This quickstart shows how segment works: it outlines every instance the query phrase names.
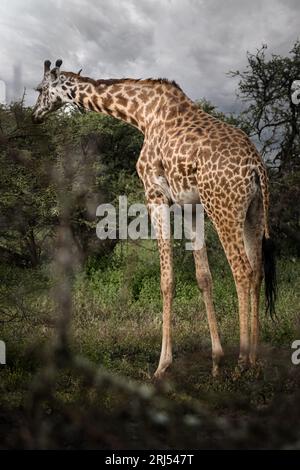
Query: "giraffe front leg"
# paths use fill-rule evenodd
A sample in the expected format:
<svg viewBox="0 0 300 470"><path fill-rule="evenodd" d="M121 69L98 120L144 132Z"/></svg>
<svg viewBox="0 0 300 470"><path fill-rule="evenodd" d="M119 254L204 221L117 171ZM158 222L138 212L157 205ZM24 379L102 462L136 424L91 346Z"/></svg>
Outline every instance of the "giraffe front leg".
<svg viewBox="0 0 300 470"><path fill-rule="evenodd" d="M171 320L173 293L173 265L172 246L169 221L169 209L167 201L164 197L160 197L148 204L152 222L155 228L160 258L160 280L163 305L162 345L159 363L156 371L154 375L154 380L160 380L163 376L165 372L172 362Z"/></svg>
<svg viewBox="0 0 300 470"><path fill-rule="evenodd" d="M205 304L211 339L212 349L212 374L215 378L219 373L219 367L221 359L224 355L220 340L216 316L212 295L212 279L207 256L205 243L202 248L194 251L194 257L197 281L199 286L203 293L203 299Z"/></svg>
<svg viewBox="0 0 300 470"><path fill-rule="evenodd" d="M212 294L212 279L207 254L204 231L204 213L203 208L199 203L193 207L186 205L184 210L185 224L185 234L191 241L191 246L193 250L197 283L203 294L203 298L205 305L210 333L212 349L212 374L215 378L219 373L219 367L221 360L224 355L220 340L216 316Z"/></svg>
<svg viewBox="0 0 300 470"><path fill-rule="evenodd" d="M158 243L160 255L161 279L161 290L163 302L163 316L162 339L162 344L160 358L158 366L154 376L155 379L161 379L165 372L172 362L172 351L171 328L172 309L173 289L173 279L172 256L171 240L158 239Z"/></svg>

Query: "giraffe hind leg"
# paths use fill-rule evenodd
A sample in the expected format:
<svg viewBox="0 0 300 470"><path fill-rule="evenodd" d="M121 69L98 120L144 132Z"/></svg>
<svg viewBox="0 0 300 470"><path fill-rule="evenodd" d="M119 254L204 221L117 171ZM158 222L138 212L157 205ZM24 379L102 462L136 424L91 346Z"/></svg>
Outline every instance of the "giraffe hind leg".
<svg viewBox="0 0 300 470"><path fill-rule="evenodd" d="M251 280L250 291L251 316L250 325L250 364L255 365L256 361L259 336L259 303L261 284L263 275L262 266L262 242L264 230L264 218L261 194L259 192L251 202L248 209L245 221L244 230L244 241L247 254L253 272Z"/></svg>
<svg viewBox="0 0 300 470"><path fill-rule="evenodd" d="M244 224L236 221L232 221L232 224L219 224L214 221L220 240L222 244L234 278L238 299L240 334L239 368L244 369L248 366L250 345L249 336L249 305L250 289L252 277L252 269L246 253L243 236Z"/></svg>

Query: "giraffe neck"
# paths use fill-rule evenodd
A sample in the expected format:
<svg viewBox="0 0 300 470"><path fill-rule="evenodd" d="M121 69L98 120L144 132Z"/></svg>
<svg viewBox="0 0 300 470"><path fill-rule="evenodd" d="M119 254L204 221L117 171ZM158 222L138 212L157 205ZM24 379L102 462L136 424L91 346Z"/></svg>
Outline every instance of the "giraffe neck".
<svg viewBox="0 0 300 470"><path fill-rule="evenodd" d="M130 124L138 128L141 132L145 133L147 129L153 122L157 123L166 119L169 107L176 102L181 102L188 99L184 93L175 85L169 82L162 80L143 80L125 79L117 80L113 79L109 80L94 80L76 75L68 77L68 96L74 103L83 108L113 116Z"/></svg>
<svg viewBox="0 0 300 470"><path fill-rule="evenodd" d="M78 78L75 95L73 101L81 107L97 112L107 114L124 121L138 128L140 131L145 132L150 117L146 112L146 107L151 101L153 97L153 93L150 88L145 89L139 84L133 80L128 79L120 80L110 80L88 81Z"/></svg>

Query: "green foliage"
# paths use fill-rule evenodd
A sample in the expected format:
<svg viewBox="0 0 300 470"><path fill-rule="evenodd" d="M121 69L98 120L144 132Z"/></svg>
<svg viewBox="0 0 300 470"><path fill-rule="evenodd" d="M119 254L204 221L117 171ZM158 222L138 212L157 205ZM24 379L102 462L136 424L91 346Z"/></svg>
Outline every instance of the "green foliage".
<svg viewBox="0 0 300 470"><path fill-rule="evenodd" d="M69 199L72 208L72 231L79 251L84 259L91 253L109 251L114 244L97 241L95 236L96 216L96 207L100 202L117 201L120 194L129 194L130 200L137 200L143 191L137 196L136 187L137 177L132 178L142 141L142 135L133 128L115 119L93 113L62 112L50 117L43 125L35 126L31 123L30 109L25 109L22 103L17 103L7 107L0 106L0 160L1 170L0 181L1 185L0 198L1 221L0 232L0 252L5 260L21 266L36 266L43 260L48 260L52 255L53 247L52 240L61 210L58 201L59 194L63 193L63 197ZM60 189L59 182L63 177L64 185Z"/></svg>
<svg viewBox="0 0 300 470"><path fill-rule="evenodd" d="M139 247L132 243L118 244L110 255L97 266L90 266L89 271L78 273L74 279L73 290L72 350L112 371L144 381L150 378L159 356L161 337L162 308L160 299L158 255L154 242L143 242ZM173 400L180 404L201 397L209 407L225 410L230 405L230 396L240 394L245 404L250 396L254 404L259 406L264 395L266 400L271 400L274 392L276 377L262 376L260 381L250 372L239 380L234 379L233 372L238 353L239 330L235 290L227 264L221 253L216 237L212 231L210 238L215 237L215 247L209 254L214 283L214 296L222 339L226 354L222 380L213 380L210 375L211 361L210 339L204 304L193 276L192 258L188 256L184 259L184 270L175 253L176 267L176 293L174 302L173 328L175 361L171 373L171 378L174 383ZM11 297L3 296L1 306L2 312L18 314L13 322L0 324L0 338L6 341L9 354L9 363L2 375L2 389L9 390L9 395L3 393L1 400L8 406L18 406L24 402L28 382L33 372L44 363L42 352L53 335L57 314L51 291L52 284L47 278L45 270L36 269L18 270L1 266L1 273L6 282L0 293L11 292ZM264 300L262 294L261 309L261 354L266 373L274 367L290 364L291 343L299 334L298 306L300 299L297 287L300 274L299 260L285 258L279 262L279 293L276 318L273 323L264 313ZM80 390L78 383L62 380L58 386L64 400L74 400ZM15 310L15 299L26 309L25 317Z"/></svg>
<svg viewBox="0 0 300 470"><path fill-rule="evenodd" d="M1 257L0 272L0 338L7 342L9 365L2 370L0 386L0 404L13 408L24 406L27 388L37 370L43 367L45 350L54 335L59 313L52 289L61 282L51 267L57 223L64 215L62 201L69 206L71 231L76 245L71 250L75 267L79 253L84 264L70 278L73 316L70 340L72 350L112 371L144 382L149 380L158 361L161 339L162 304L161 299L159 257L155 241L119 242L97 240L95 232L97 204L108 201L118 206L118 195L126 194L129 204L144 201L144 190L135 173L135 166L142 143L142 135L130 126L108 117L92 113L62 112L52 116L42 126L32 126L30 119L31 110L19 103L0 108L0 253ZM261 322L262 360L257 368L238 378L234 375L239 334L236 291L230 270L217 236L211 224L206 222L207 245L214 285L214 299L222 338L227 356L220 381L211 379L211 346L203 298L196 283L192 253L185 250L184 241L174 241L175 293L173 307L174 367L170 373L173 386L170 396L176 407L201 399L207 406L225 413L238 409L238 413L248 413L250 405L258 408L271 402L277 392L290 393L293 381L280 379L280 371L290 364L290 344L299 334L299 212L298 204L299 176L296 160L299 136L293 133L299 121L298 111L293 114L283 105L287 95L286 87L280 88L280 80L287 85L285 67L290 64L297 70L298 45L289 60L274 56L268 61L263 51L248 56L249 66L244 74L238 72L242 97L252 99L248 109L240 116L226 115L204 99L198 104L207 112L252 134L257 125L271 124L285 114L286 121L281 130L280 168L270 172L272 205L271 224L281 247L278 268L279 293L276 319L273 323L264 314L264 298L261 299ZM90 401L98 409L114 411L120 407L120 397L107 390L101 397L95 390L90 391L68 372L59 376L54 394L65 404L79 403L84 408ZM278 144L278 134L268 134L264 142L266 149ZM262 101L262 83L266 77L267 100ZM232 395L241 397L241 404L231 405ZM292 148L291 158L286 157Z"/></svg>
<svg viewBox="0 0 300 470"><path fill-rule="evenodd" d="M89 269L86 275L81 274L77 280L75 289L76 295L76 302L81 318L85 318L87 322L98 317L116 322L140 320L150 324L154 321L160 323L162 309L159 280L159 261L155 242L145 241L137 246L133 243L119 243L109 257L96 268ZM281 260L278 267L279 277L278 318L273 325L264 313L264 297L262 292L261 306L262 316L262 337L265 342L281 345L288 345L296 333L297 324L296 305L298 301L293 289L300 273L298 263L294 258ZM236 292L232 276L227 262L215 234L210 233L210 238L214 238L215 248L209 250L209 256L214 283L214 299L223 337L231 344L236 344L238 340L238 324ZM182 260L180 252L175 253L175 278L176 284L174 302L174 320L176 325L188 322L189 328L198 320L204 329L207 342L209 337L206 322L205 306L195 280L192 256L187 256ZM84 299L84 303L80 303L80 299Z"/></svg>
<svg viewBox="0 0 300 470"><path fill-rule="evenodd" d="M298 39L287 57L283 57L275 54L267 55L267 45L263 45L255 54L247 53L248 64L244 71L231 72L231 76L239 77L239 97L248 105L240 117L242 122L249 128L251 135L256 136L262 147L262 153L268 157L270 161L280 167L282 171L290 171L299 165L299 151L300 141L299 137L300 113L299 106L293 103L291 96L292 92L291 85L300 75L300 43Z"/></svg>
<svg viewBox="0 0 300 470"><path fill-rule="evenodd" d="M0 252L8 262L14 261L20 265L37 265L41 254L41 248L46 239L52 234L56 216L57 208L54 188L49 181L48 174L53 164L55 156L47 130L38 131L31 126L29 110L25 110L21 104L15 104L8 108L0 108L0 163L1 167L0 182L1 187L0 198L1 223L0 230ZM44 144L48 140L48 147Z"/></svg>
<svg viewBox="0 0 300 470"><path fill-rule="evenodd" d="M236 115L232 113L228 114L226 114L221 111L213 104L209 101L204 98L201 99L196 101L196 102L201 109L207 113L218 119L236 127L238 127L248 134L250 132L248 124L243 121L239 115Z"/></svg>
<svg viewBox="0 0 300 470"><path fill-rule="evenodd" d="M292 102L292 84L300 75L300 43L298 39L288 55L284 57L274 54L269 55L265 44L255 54L247 53L247 67L242 71L231 72L230 75L239 78L238 93L244 104L244 110L239 116L242 128L246 129L258 146L261 153L270 166L269 174L271 191L271 204L270 208L271 228L281 251L299 255L300 251L299 225L300 221L298 205L293 202L299 197L300 177L299 165L300 145L300 106Z"/></svg>

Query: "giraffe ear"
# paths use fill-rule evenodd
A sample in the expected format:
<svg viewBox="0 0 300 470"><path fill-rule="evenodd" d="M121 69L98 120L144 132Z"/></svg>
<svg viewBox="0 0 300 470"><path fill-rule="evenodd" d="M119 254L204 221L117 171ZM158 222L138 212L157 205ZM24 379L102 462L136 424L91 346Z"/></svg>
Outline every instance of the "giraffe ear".
<svg viewBox="0 0 300 470"><path fill-rule="evenodd" d="M50 60L45 60L44 63L44 75L50 71L51 64Z"/></svg>
<svg viewBox="0 0 300 470"><path fill-rule="evenodd" d="M62 64L62 60L60 59L58 59L55 64L55 66L51 71L51 77L55 80L59 77L60 71L60 67Z"/></svg>

